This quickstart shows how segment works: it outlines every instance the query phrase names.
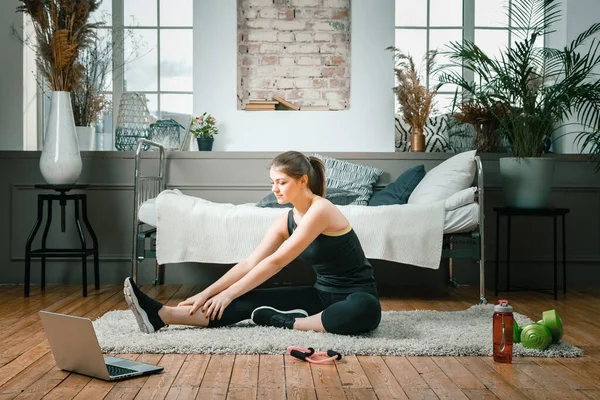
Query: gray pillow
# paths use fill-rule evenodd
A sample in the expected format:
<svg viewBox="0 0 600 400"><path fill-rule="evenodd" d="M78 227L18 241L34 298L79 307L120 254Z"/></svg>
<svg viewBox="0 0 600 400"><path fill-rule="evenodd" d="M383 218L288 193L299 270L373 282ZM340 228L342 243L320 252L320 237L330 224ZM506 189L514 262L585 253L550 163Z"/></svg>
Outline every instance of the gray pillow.
<svg viewBox="0 0 600 400"><path fill-rule="evenodd" d="M313 155L321 159L325 163L326 185L329 188L335 188L348 190L357 194L359 197L350 204L359 205L367 205L370 198L373 192L373 186L383 173L383 170L374 167L362 165L340 160L330 157L315 154Z"/></svg>
<svg viewBox="0 0 600 400"><path fill-rule="evenodd" d="M334 188L326 188L326 193L325 198L332 202L335 205L348 205L355 201L359 195L356 193L347 190ZM289 208L293 207L291 203L281 204L278 203L273 192L270 193L255 205L259 207L280 208Z"/></svg>

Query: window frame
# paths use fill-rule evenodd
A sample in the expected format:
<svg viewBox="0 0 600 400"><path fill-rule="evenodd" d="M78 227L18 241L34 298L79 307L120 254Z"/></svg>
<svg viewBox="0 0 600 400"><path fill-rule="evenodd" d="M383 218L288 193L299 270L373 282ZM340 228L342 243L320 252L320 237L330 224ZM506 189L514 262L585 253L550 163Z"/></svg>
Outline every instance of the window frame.
<svg viewBox="0 0 600 400"><path fill-rule="evenodd" d="M505 46L510 46L512 43L512 32L510 28L512 23L511 13L512 11L512 0L502 0L507 2L508 6L508 27L502 26L497 26L475 25L475 0L462 0L462 31L462 41L475 41L475 31L483 29L488 30L508 31L508 41ZM419 25L413 26L396 25L396 20L394 23L396 33L399 29L406 30L426 30L426 52L430 51L430 41L431 31L450 29L459 29L455 26L431 26L431 0L427 0L427 7L426 26ZM473 71L463 67L462 74L467 81L474 81L474 76ZM450 95L454 96L455 92L445 91L441 90L437 94L446 96ZM426 87L430 87L430 76L426 76ZM437 111L441 113L445 113L451 110L446 109ZM398 105L396 98L396 111L397 113ZM398 7L398 3L396 0L395 7ZM395 44L396 48L399 45Z"/></svg>
<svg viewBox="0 0 600 400"><path fill-rule="evenodd" d="M131 26L125 24L125 0L104 0L111 1L111 21L107 21L106 25L98 29L111 29L113 41L119 41L119 46L113 46L112 53L112 90L103 93L111 96L112 102L112 128L110 132L112 136L112 147L107 151L114 151L114 139L119 111L120 98L125 91L125 52L124 48L125 30L130 31L152 29L157 31L156 60L156 68L157 86L156 91L135 91L147 95L156 95L157 119L162 118L161 95L169 94L180 95L191 95L193 100L193 84L189 91L161 91L161 30L193 30L194 26L161 26L160 0L154 0L157 14L156 26L150 25ZM45 112L44 107L44 97L47 93L37 84L37 99L36 116L37 126L23 133L27 138L27 143L31 143L32 132L36 132L37 140L37 149L41 151L43 144Z"/></svg>

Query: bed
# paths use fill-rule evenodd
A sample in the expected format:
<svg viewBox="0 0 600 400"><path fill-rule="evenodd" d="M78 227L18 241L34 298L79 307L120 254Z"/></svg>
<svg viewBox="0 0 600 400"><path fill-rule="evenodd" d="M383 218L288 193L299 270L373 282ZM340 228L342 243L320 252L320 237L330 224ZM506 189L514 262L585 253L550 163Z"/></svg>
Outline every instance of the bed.
<svg viewBox="0 0 600 400"><path fill-rule="evenodd" d="M165 155L163 146L145 139L141 139L136 146L135 155L134 188L133 248L132 257L132 276L136 281L140 262L146 259L156 259L157 221L156 197L167 188L165 172ZM473 189L475 193L475 201L455 209L445 211L443 227L442 258L447 258L449 265L450 285L456 285L453 272L453 258L467 258L479 263L480 281L480 290L479 303L484 304L488 303L485 294L485 263L484 253L483 172L480 157L474 157L476 171L473 183ZM156 150L159 154L158 169L147 175L142 174L143 150L148 149ZM156 262L156 271L153 281L154 285L160 283L160 265ZM378 207L367 207L371 210Z"/></svg>

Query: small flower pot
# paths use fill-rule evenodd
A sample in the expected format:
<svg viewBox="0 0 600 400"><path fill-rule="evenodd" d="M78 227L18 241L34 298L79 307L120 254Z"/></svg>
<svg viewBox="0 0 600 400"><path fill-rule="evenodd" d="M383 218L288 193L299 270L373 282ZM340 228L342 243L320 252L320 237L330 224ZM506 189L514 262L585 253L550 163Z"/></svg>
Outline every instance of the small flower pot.
<svg viewBox="0 0 600 400"><path fill-rule="evenodd" d="M213 146L214 138L197 138L198 148L199 151L211 151Z"/></svg>

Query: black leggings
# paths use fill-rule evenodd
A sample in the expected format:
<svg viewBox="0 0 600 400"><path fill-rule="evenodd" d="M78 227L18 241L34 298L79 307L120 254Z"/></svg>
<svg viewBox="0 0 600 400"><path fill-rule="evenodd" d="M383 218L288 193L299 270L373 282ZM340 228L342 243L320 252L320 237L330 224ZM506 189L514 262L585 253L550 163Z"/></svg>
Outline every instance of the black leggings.
<svg viewBox="0 0 600 400"><path fill-rule="evenodd" d="M310 315L314 315L322 311L321 319L323 326L327 332L339 334L358 334L374 330L379 324L381 317L381 309L378 297L372 293L359 292L341 294L325 292L310 286L299 286L297 287L290 287L255 289L236 299L226 308L220 320L213 320L209 321L209 327L214 327L230 325L250 318L253 310L261 306L269 306L280 310L303 309Z"/></svg>

